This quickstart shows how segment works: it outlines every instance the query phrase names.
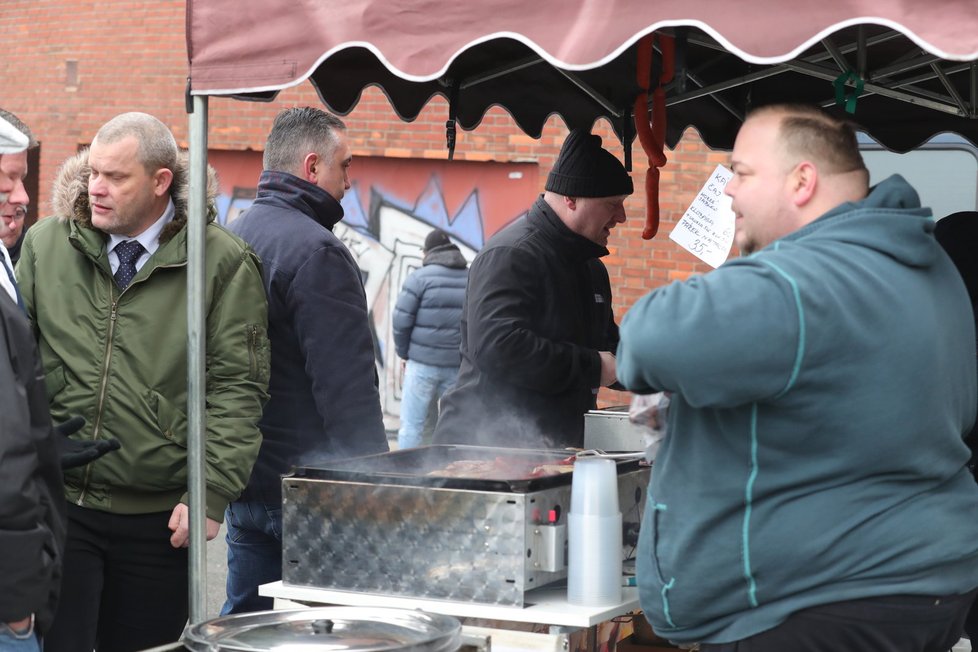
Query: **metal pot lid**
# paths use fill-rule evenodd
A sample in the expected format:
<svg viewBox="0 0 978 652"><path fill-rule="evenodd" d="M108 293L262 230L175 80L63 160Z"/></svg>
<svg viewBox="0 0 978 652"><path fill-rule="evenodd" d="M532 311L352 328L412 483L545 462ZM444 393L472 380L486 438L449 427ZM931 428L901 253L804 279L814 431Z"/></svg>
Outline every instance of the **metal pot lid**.
<svg viewBox="0 0 978 652"><path fill-rule="evenodd" d="M456 618L414 610L387 608L323 607L283 611L268 611L222 617L191 626L184 633L182 641L187 648L201 652L238 652L275 651L279 652L344 651L376 652L390 650L408 650L420 652L445 652L457 650L461 641L461 625Z"/></svg>

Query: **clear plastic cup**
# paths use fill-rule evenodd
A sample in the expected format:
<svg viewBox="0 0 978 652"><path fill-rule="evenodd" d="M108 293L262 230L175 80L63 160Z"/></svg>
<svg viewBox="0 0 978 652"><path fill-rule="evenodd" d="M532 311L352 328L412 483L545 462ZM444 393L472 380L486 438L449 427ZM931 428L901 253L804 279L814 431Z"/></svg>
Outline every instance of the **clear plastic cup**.
<svg viewBox="0 0 978 652"><path fill-rule="evenodd" d="M621 579L622 575L622 517L620 513L609 516L583 515L568 513L568 585L567 598L569 603L580 606L603 606L619 604L622 599Z"/></svg>
<svg viewBox="0 0 978 652"><path fill-rule="evenodd" d="M571 499L569 513L581 515L612 516L620 512L619 505L617 466L615 460L598 458L582 458L575 461L573 470Z"/></svg>
<svg viewBox="0 0 978 652"><path fill-rule="evenodd" d="M621 602L622 550L622 518L619 507L617 466L615 460L598 458L583 458L576 461L573 472L570 508L568 514L568 603L584 606L603 606Z"/></svg>

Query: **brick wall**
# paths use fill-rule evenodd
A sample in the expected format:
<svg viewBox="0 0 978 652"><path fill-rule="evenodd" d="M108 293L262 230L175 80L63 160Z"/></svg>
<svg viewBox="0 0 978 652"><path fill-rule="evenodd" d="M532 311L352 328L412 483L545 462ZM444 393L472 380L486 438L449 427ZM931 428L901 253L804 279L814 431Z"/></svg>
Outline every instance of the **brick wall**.
<svg viewBox="0 0 978 652"><path fill-rule="evenodd" d="M177 0L116 0L96 4L62 0L4 0L0 8L0 30L5 46L2 105L30 124L42 146L38 173L40 192L36 202L45 216L48 191L59 163L89 141L99 126L114 115L136 109L154 114L170 126L181 145L187 146L188 126L184 97L187 76L184 2ZM689 132L662 171L660 197L662 221L658 237L650 243L641 239L645 208L644 177L647 164L638 144L633 150L635 193L626 204L630 220L614 231L610 244L611 254L606 260L615 293L615 309L619 319L636 299L666 282L708 269L668 239L669 232L717 163L726 161L727 154L710 152L693 132ZM435 98L413 123L400 123L381 92L369 88L346 120L355 156L447 158L444 129L448 103ZM455 157L462 160L533 161L541 165L541 179L545 179L567 131L557 117L550 120L539 141L525 136L503 110L491 109L477 131L459 131ZM260 150L274 115L285 106L321 104L311 84L305 83L280 93L273 103L253 103L213 97L209 102L209 145L210 149ZM606 124L596 126L607 147L620 156L623 150ZM625 400L608 391L602 397L604 403Z"/></svg>

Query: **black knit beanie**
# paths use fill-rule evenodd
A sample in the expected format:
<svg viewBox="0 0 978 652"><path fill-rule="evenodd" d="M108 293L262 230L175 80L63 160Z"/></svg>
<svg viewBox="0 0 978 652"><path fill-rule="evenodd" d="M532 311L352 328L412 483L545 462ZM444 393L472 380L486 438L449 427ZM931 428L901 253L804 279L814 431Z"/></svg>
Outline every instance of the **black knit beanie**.
<svg viewBox="0 0 978 652"><path fill-rule="evenodd" d="M424 242L423 251L426 252L436 247L446 245L451 243L448 235L443 231L439 229L435 229L428 234Z"/></svg>
<svg viewBox="0 0 978 652"><path fill-rule="evenodd" d="M601 147L601 137L577 128L569 134L562 147L557 160L547 179L545 189L567 197L608 197L620 195L629 195L633 193L632 181L621 162L612 154Z"/></svg>

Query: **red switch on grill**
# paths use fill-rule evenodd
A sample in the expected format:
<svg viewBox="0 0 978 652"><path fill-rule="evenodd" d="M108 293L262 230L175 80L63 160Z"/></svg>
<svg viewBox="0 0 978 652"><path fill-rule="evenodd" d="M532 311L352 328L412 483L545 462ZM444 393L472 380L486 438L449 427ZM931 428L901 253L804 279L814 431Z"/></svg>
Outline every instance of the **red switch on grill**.
<svg viewBox="0 0 978 652"><path fill-rule="evenodd" d="M557 509L550 509L548 513L548 523L554 524L559 520L559 515Z"/></svg>

